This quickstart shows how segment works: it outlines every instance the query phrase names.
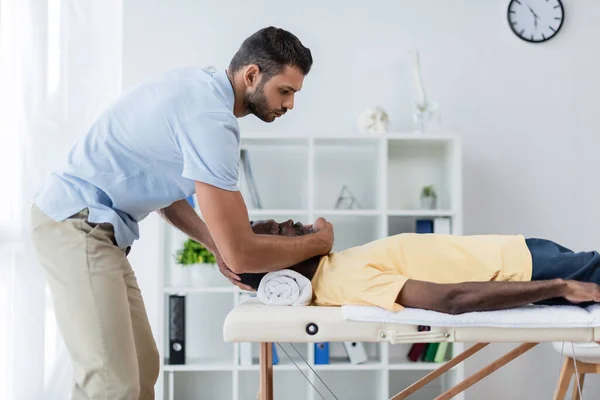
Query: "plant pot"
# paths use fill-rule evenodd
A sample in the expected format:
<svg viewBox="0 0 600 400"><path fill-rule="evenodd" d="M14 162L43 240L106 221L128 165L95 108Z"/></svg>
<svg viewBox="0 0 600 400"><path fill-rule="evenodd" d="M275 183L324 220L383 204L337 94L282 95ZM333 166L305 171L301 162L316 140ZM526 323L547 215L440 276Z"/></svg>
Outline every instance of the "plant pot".
<svg viewBox="0 0 600 400"><path fill-rule="evenodd" d="M421 209L435 209L437 205L437 200L435 197L429 196L424 196L426 197L421 197L420 202Z"/></svg>
<svg viewBox="0 0 600 400"><path fill-rule="evenodd" d="M216 264L208 263L198 263L200 264L195 264L184 267L190 271L191 282L194 287L203 287L210 286L214 276L216 268Z"/></svg>
<svg viewBox="0 0 600 400"><path fill-rule="evenodd" d="M191 285L190 273L189 269L181 265L177 264L170 265L170 285L174 287L186 287Z"/></svg>

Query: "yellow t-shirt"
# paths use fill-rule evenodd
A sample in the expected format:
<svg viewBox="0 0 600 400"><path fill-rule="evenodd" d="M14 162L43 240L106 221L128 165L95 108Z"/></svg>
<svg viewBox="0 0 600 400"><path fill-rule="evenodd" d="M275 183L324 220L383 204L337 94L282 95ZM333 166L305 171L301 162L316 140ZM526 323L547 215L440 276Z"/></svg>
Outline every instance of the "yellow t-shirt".
<svg viewBox="0 0 600 400"><path fill-rule="evenodd" d="M358 305L378 306L391 311L400 311L403 307L395 302L398 294L408 279L420 280L438 283L456 283L468 281L531 281L532 267L531 255L522 235L474 235L468 236L437 234L402 233L328 255L322 258L312 280L313 292L313 304L325 306Z"/></svg>

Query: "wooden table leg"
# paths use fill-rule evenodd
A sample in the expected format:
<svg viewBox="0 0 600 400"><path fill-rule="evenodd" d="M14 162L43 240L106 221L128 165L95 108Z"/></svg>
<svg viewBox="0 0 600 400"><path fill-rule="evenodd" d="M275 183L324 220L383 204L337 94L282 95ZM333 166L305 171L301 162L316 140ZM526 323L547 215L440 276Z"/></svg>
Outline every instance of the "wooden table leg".
<svg viewBox="0 0 600 400"><path fill-rule="evenodd" d="M524 343L519 346L493 362L453 387L439 396L434 399L436 400L450 400L455 396L481 380L529 350L540 343Z"/></svg>
<svg viewBox="0 0 600 400"><path fill-rule="evenodd" d="M553 400L564 400L574 371L574 361L569 357L565 357L561 370L558 381Z"/></svg>
<svg viewBox="0 0 600 400"><path fill-rule="evenodd" d="M273 375L272 352L272 343L264 342L260 344L260 396L260 400L273 400Z"/></svg>
<svg viewBox="0 0 600 400"><path fill-rule="evenodd" d="M394 396L389 400L401 400L405 399L412 394L417 391L428 383L434 380L452 368L479 351L490 343L477 343L455 357L445 363L440 367L425 376L410 386L406 388Z"/></svg>
<svg viewBox="0 0 600 400"><path fill-rule="evenodd" d="M572 396L572 400L581 400L580 392L579 390L580 388L582 393L583 391L583 386L585 377L585 373L578 373L580 374L576 375L576 379L573 386ZM578 386L577 381L579 381L579 385Z"/></svg>

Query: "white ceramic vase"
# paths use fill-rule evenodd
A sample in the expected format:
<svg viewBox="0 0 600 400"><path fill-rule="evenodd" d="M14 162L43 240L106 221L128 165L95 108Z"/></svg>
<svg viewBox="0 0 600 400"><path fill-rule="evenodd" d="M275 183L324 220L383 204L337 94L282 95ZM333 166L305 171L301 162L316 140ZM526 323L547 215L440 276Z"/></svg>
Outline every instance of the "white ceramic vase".
<svg viewBox="0 0 600 400"><path fill-rule="evenodd" d="M171 265L170 278L170 285L174 287L187 287L191 285L190 272L188 268L182 265L178 264Z"/></svg>
<svg viewBox="0 0 600 400"><path fill-rule="evenodd" d="M421 209L435 209L437 205L437 200L435 197L429 196L424 196L420 198L420 203Z"/></svg>
<svg viewBox="0 0 600 400"><path fill-rule="evenodd" d="M194 287L203 287L210 286L214 276L217 267L216 264L210 263L199 263L191 265L184 267L190 271L191 282Z"/></svg>

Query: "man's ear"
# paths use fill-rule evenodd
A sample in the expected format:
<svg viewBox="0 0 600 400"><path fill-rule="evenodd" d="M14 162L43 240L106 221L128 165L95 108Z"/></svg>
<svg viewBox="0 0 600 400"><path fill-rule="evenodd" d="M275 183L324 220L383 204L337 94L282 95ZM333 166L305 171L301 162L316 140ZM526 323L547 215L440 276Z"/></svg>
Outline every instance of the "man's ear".
<svg viewBox="0 0 600 400"><path fill-rule="evenodd" d="M259 79L260 69L256 64L250 64L246 69L244 73L244 81L245 85L249 88L253 88L257 86L258 84Z"/></svg>

